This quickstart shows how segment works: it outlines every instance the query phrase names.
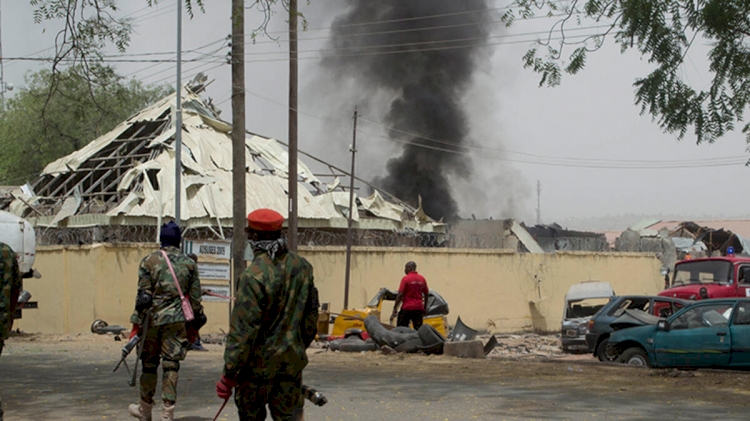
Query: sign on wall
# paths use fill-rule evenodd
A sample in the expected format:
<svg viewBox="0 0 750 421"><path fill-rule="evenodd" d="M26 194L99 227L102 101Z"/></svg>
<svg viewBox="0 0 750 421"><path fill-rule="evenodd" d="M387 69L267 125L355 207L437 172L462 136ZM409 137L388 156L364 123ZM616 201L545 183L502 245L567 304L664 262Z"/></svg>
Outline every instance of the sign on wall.
<svg viewBox="0 0 750 421"><path fill-rule="evenodd" d="M229 302L229 298L222 298L230 296L230 286L202 285L202 290L206 291L206 290L213 294L220 295L224 297L219 297L207 294L202 296L202 301L209 302Z"/></svg>
<svg viewBox="0 0 750 421"><path fill-rule="evenodd" d="M231 259L231 242L227 241L214 241L192 240L184 240L184 254L195 253L199 258L202 256L209 256L222 259Z"/></svg>
<svg viewBox="0 0 750 421"><path fill-rule="evenodd" d="M199 278L202 280L206 279L223 280L230 281L230 267L229 263L207 263L199 262L198 265Z"/></svg>

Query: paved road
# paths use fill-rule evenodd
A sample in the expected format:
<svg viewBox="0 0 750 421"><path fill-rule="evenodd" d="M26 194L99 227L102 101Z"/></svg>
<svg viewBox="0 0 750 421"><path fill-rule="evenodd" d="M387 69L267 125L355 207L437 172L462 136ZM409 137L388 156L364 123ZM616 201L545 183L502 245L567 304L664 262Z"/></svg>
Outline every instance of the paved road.
<svg viewBox="0 0 750 421"><path fill-rule="evenodd" d="M709 378L653 375L653 371L604 366L582 362L534 363L452 359L441 357L365 354L341 354L313 350L305 382L324 392L330 401L325 407L306 406L306 420L378 421L403 420L515 420L538 419L571 420L642 420L665 419L694 420L719 419L723 420L748 419L742 395L722 400L727 393L708 394L693 390L698 378L703 388L730 387L732 382L742 382L743 390L750 390L747 373L728 373ZM125 370L111 373L123 342L101 342L19 343L11 341L0 359L0 391L6 410L6 420L127 420L126 406L137 399L138 391L127 386ZM213 345L207 353L190 353L180 372L179 394L176 418L182 421L211 421L220 404L212 389L222 367L221 347ZM238 419L231 401L220 420Z"/></svg>

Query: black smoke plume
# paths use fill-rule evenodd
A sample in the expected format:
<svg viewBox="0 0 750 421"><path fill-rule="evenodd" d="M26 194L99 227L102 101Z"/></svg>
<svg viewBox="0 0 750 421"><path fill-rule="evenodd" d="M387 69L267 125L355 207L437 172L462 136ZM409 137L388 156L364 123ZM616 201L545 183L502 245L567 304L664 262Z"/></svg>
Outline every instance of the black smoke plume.
<svg viewBox="0 0 750 421"><path fill-rule="evenodd" d="M464 144L469 131L467 116L462 108L463 95L469 86L475 69L490 56L486 42L491 29L487 22L493 19L485 0L355 0L346 2L345 11L333 21L331 37L332 51L323 61L323 66L338 77L355 78L360 95L374 96L382 90L393 93L396 97L389 104L384 123L390 127L389 138L405 144L403 154L386 162L387 176L375 181L380 187L415 206L421 195L423 209L431 217L448 221L457 218L458 206L452 196L449 181L450 176L468 178L471 174L471 160L461 153L466 151Z"/></svg>

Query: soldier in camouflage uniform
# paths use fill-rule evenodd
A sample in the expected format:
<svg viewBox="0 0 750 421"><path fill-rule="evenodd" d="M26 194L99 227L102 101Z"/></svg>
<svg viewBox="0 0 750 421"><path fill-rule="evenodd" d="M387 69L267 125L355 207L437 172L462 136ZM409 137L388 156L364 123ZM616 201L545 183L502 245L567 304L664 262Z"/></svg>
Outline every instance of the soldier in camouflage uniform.
<svg viewBox="0 0 750 421"><path fill-rule="evenodd" d="M228 399L236 385L235 400L240 420L266 420L266 404L274 420L301 420L304 400L301 390L303 369L307 364L306 350L315 337L318 314L318 293L313 281L313 268L307 260L288 250L280 231L284 218L277 212L267 209L260 209L248 214L248 236L254 255L252 263L243 273L238 281L235 304L230 321L230 328L225 347L223 375L216 385L217 395L223 399Z"/></svg>
<svg viewBox="0 0 750 421"><path fill-rule="evenodd" d="M166 261L160 251L156 251L143 258L139 268L138 291L136 302L136 309L131 317L134 332L140 331L145 317L149 317L149 325L144 337L143 349L140 356L142 363L142 373L140 379L140 404L131 404L128 411L131 415L143 421L150 421L158 377L157 370L161 360L163 373L162 380L162 421L173 420L174 414L179 367L187 352L186 319L182 310L180 296ZM179 247L181 238L180 229L173 221L162 227L160 235L161 247L167 254L184 295L188 297L196 319L205 322L205 317L201 303L201 290L196 263L180 251Z"/></svg>
<svg viewBox="0 0 750 421"><path fill-rule="evenodd" d="M13 316L17 304L21 286L21 278L16 253L6 244L0 242L0 356L2 353L5 339L7 339L12 328ZM2 401L0 399L0 421L4 420L3 419Z"/></svg>

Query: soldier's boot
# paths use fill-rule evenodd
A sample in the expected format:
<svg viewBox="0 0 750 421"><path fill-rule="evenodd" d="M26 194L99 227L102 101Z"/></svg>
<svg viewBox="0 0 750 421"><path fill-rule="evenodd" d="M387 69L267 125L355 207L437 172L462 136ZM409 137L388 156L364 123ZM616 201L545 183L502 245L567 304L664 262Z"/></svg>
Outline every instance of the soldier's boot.
<svg viewBox="0 0 750 421"><path fill-rule="evenodd" d="M153 404L151 404L141 401L140 404L133 404L129 405L129 411L130 415L136 418L140 421L152 421L152 410Z"/></svg>
<svg viewBox="0 0 750 421"><path fill-rule="evenodd" d="M166 402L162 404L161 415L161 421L173 421L174 419L174 415L175 405L174 403L170 405L169 406Z"/></svg>

